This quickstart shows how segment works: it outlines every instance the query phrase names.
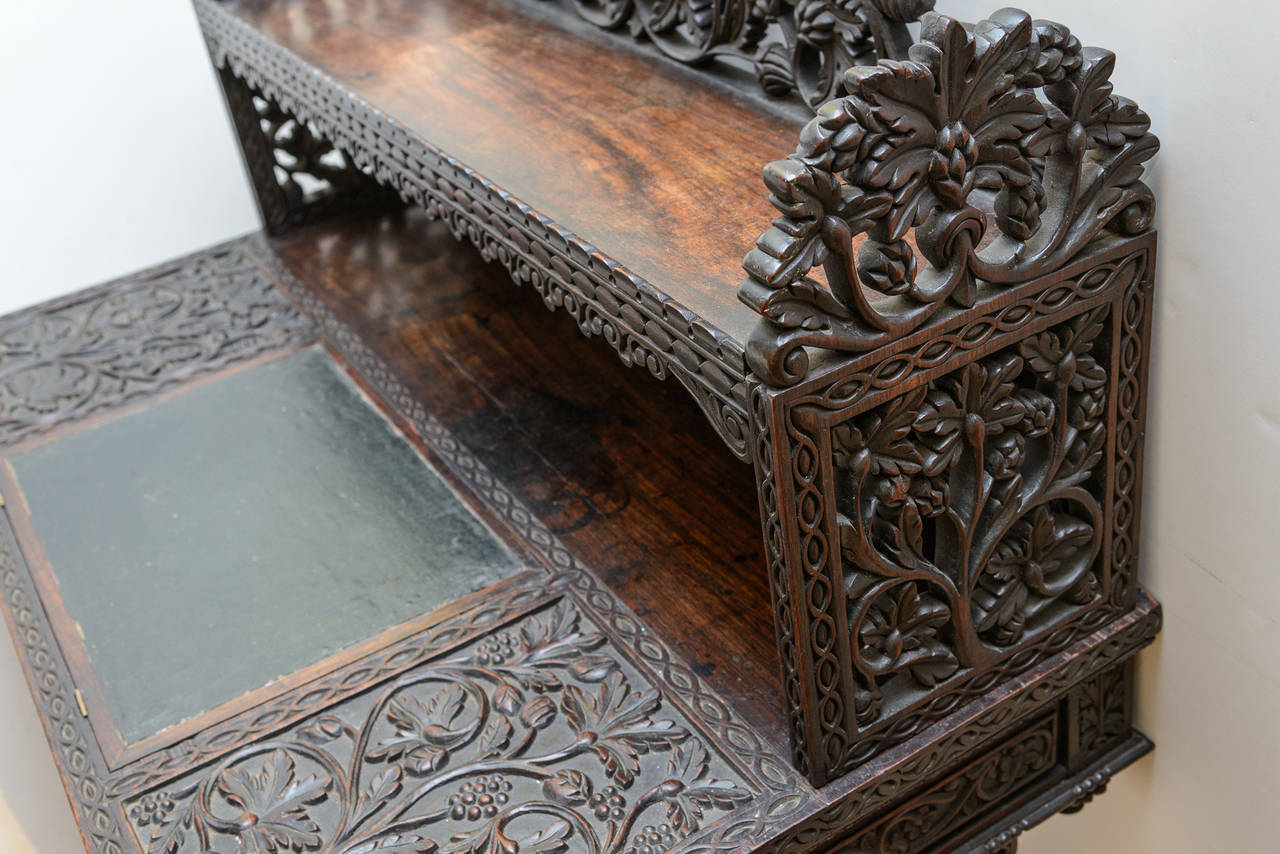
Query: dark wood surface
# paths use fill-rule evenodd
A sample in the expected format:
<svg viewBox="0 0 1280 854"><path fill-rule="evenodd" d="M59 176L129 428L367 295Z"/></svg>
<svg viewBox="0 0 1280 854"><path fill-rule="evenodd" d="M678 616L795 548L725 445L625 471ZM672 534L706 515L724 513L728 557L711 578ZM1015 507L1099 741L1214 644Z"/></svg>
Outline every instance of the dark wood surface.
<svg viewBox="0 0 1280 854"><path fill-rule="evenodd" d="M316 225L271 242L281 259L387 361L418 398L588 566L715 690L723 695L781 756L788 753L774 633L751 470L727 454L695 405L677 385L658 382L641 369L627 369L603 341L583 339L568 316L549 313L532 290L514 287L507 274L417 211Z"/></svg>
<svg viewBox="0 0 1280 854"><path fill-rule="evenodd" d="M949 714L945 719L816 792L790 769L773 689L773 644L766 609L747 466L733 462L680 391L619 364L605 342L557 329L537 300L414 213L318 225L272 244L251 237L1 321L17 342L52 339L68 318L109 302L111 323L83 327L109 353L182 353L154 367L144 384L119 389L97 383L68 398L62 367L79 357L72 340L0 352L11 375L27 377L5 404L11 442L41 417L59 442L120 413L159 404L188 383L220 383L229 372L257 370L275 354L321 339L388 413L413 435L467 502L548 564L549 574L531 573L392 636L385 635L287 677L276 692L201 722L168 748L109 762L91 710L99 699L67 664L67 629L52 619L25 545L32 537L11 503L0 530L0 574L9 625L90 852L223 850L260 832L247 815L230 822L250 798L269 816L284 808L252 779L296 780L309 788L299 829L317 850L339 852L402 830L392 816L412 814L413 832L440 841L477 831L488 814L452 813L462 777L473 787L500 765L516 777L533 773L518 757L531 736L555 775L589 774L597 794L612 784L626 809L666 809L637 795L641 789L677 796L684 789L661 781L676 773L720 793L703 807L702 827L643 830L657 850L717 854L747 850L783 854L825 850L990 851L1058 810L1080 805L1151 745L1131 728L1131 656L1159 630L1159 607L1141 595L1133 611ZM376 753L387 732L414 729L393 699L429 715L440 680L488 694L509 665L518 682L528 655L560 673L464 707L487 719L480 745L457 733L393 762L342 747L348 738ZM593 834L620 852L642 828L616 839L603 808L564 791L520 784L499 822L552 810L574 819L542 827L575 845ZM620 784L610 748L591 761L582 729L589 716L621 706L640 743L634 787ZM343 820L370 797L380 814L372 823ZM492 664L479 684L456 668ZM491 749L502 757L476 765L474 749ZM239 342L234 365L216 342ZM506 829L522 836L537 829L517 821ZM295 311L275 285L299 301Z"/></svg>
<svg viewBox="0 0 1280 854"><path fill-rule="evenodd" d="M351 0L248 0L229 7L263 34L359 94L405 126L612 257L721 330L744 341L756 319L736 298L743 254L772 216L759 176L762 165L790 153L800 124L729 90L690 83L689 72L601 41L585 38L496 2L436 3L420 0L392 3Z"/></svg>

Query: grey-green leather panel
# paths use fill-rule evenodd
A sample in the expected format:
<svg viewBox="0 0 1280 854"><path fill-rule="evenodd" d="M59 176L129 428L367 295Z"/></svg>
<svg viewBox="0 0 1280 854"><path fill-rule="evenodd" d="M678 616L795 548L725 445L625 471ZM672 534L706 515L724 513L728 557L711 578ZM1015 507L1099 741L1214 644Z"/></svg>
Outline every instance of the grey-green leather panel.
<svg viewBox="0 0 1280 854"><path fill-rule="evenodd" d="M322 351L311 349L229 375L128 415L17 456L11 460L71 618L80 624L92 664L124 741L134 742L523 569L513 554L479 521Z"/></svg>

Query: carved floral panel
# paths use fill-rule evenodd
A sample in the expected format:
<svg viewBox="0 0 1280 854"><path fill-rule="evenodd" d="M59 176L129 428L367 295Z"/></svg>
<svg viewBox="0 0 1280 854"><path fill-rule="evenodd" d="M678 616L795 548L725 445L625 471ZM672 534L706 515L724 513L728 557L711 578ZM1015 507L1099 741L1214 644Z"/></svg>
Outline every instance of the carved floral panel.
<svg viewBox="0 0 1280 854"><path fill-rule="evenodd" d="M829 377L768 395L756 418L772 422L776 454L758 454L765 520L777 519L765 540L777 569L771 576L792 712L793 741L810 777L820 783L921 731L965 703L1067 646L1133 605L1137 492L1140 478L1148 275L1148 250L1130 248L1076 275L1029 286L993 313L922 337L914 348L837 367Z"/></svg>
<svg viewBox="0 0 1280 854"><path fill-rule="evenodd" d="M1105 597L1105 571L1098 559L1103 545L1105 487L1099 475L1105 449L1108 376L1104 345L1108 308L1104 304L840 424L832 429L832 456L836 472L837 518L853 664L859 686L854 709L859 725L877 721L888 698L903 697L944 682L962 669L988 666L1026 635L1041 631L1073 606L1084 606Z"/></svg>
<svg viewBox="0 0 1280 854"><path fill-rule="evenodd" d="M593 623L566 600L489 636L444 659L410 670L392 682L307 719L272 738L235 751L213 765L138 796L123 806L144 851L167 854L214 851L435 852L446 854L544 854L551 852L646 854L664 852L758 794L693 729L686 718L619 653Z"/></svg>

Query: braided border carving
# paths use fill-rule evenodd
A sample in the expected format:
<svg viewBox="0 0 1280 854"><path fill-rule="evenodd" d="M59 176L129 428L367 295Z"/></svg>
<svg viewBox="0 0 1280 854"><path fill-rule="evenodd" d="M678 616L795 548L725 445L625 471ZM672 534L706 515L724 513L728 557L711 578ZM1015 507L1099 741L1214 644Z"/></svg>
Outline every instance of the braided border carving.
<svg viewBox="0 0 1280 854"><path fill-rule="evenodd" d="M457 239L468 238L488 260L502 262L518 283L528 283L538 291L549 308L567 310L585 334L603 337L628 365L642 365L660 380L672 374L692 395L730 449L740 460L750 460L744 353L738 343L598 250L452 157L436 149L339 83L257 32L212 0L193 0L215 66L224 69L316 131L349 158L356 168L395 190L406 201L447 222Z"/></svg>

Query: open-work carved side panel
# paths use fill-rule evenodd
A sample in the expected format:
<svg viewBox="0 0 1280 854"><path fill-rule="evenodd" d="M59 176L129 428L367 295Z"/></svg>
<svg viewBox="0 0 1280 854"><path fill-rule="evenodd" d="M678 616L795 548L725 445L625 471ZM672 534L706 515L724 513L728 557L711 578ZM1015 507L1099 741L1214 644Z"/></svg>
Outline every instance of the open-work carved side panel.
<svg viewBox="0 0 1280 854"><path fill-rule="evenodd" d="M793 708L793 738L806 773L820 783L909 738L962 704L1055 653L1134 605L1135 553L1152 246L1145 240L1118 245L1089 267L1030 284L971 320L907 339L905 347L847 362L788 391L761 389L757 417L769 422L773 453L761 468L771 525L765 534L772 562L786 569L771 573Z"/></svg>
<svg viewBox="0 0 1280 854"><path fill-rule="evenodd" d="M355 166L350 158L318 134L314 128L286 111L272 98L254 92L226 69L221 69L219 75L228 107L235 126L266 230L273 234L340 212L347 212L364 207L391 206L400 203L395 193L379 185L368 172Z"/></svg>
<svg viewBox="0 0 1280 854"><path fill-rule="evenodd" d="M802 133L796 153L765 168L764 178L780 215L743 262L750 277L740 287L740 299L766 318L748 345L748 364L765 382L782 386L800 381L810 368L805 346L857 353L884 347L928 323L970 310L985 296L1052 273L1083 254L1102 236L1135 236L1150 229L1154 212L1153 193L1142 183L1143 163L1159 149L1147 116L1132 101L1112 95L1113 53L1085 47L1065 27L1007 8L970 28L931 12L908 61L853 68L843 77L848 96L826 103Z"/></svg>

